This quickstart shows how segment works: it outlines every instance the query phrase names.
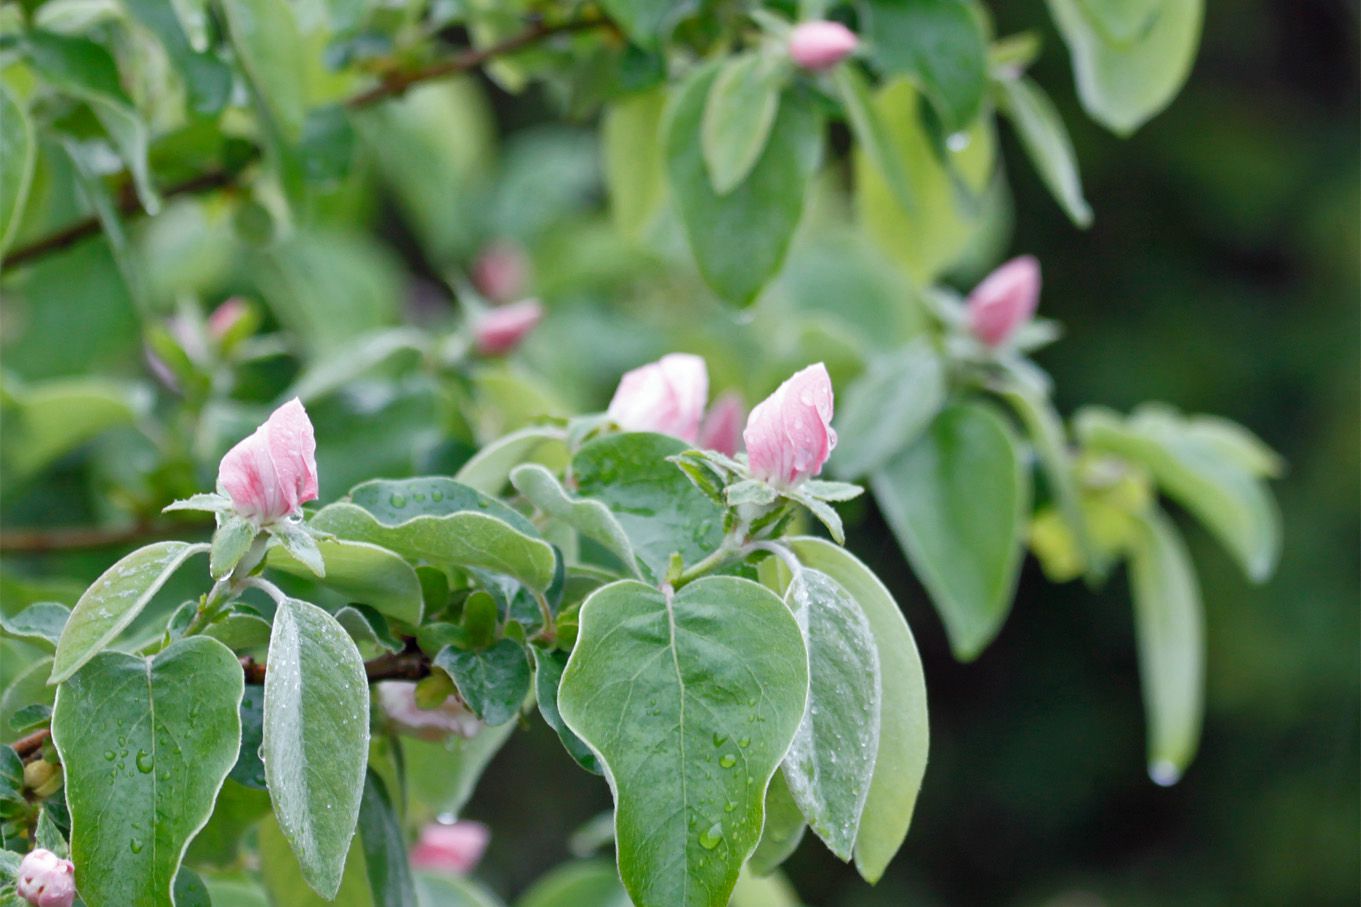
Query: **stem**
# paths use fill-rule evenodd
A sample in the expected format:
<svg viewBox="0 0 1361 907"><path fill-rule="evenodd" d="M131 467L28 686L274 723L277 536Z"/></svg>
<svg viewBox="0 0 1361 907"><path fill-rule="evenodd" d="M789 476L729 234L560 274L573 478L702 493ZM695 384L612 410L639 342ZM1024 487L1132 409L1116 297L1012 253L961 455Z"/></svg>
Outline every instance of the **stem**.
<svg viewBox="0 0 1361 907"><path fill-rule="evenodd" d="M418 650L386 654L375 658L365 663L365 671L369 684L389 680L420 680L430 674L430 660ZM257 662L249 656L240 658L246 684L263 685L267 674L267 665Z"/></svg>
<svg viewBox="0 0 1361 907"><path fill-rule="evenodd" d="M743 547L737 542L735 537L730 535L726 537L721 545L714 551L685 570L671 581L670 585L677 590L692 581L697 579L723 564L735 555L744 556L748 553L748 549Z"/></svg>
<svg viewBox="0 0 1361 907"><path fill-rule="evenodd" d="M120 546L135 542L171 538L188 533L196 533L210 529L210 525L193 522L161 522L141 521L131 526L103 528L97 527L81 527L21 530L0 533L0 553L38 554L50 552Z"/></svg>
<svg viewBox="0 0 1361 907"><path fill-rule="evenodd" d="M467 72L497 57L511 54L554 36L604 27L610 24L604 19L583 19L555 25L536 23L518 34L485 48L466 50L447 60L408 72L387 74L379 84L348 99L344 105L351 110L360 110L392 97L400 96L414 85ZM68 247L85 238L102 232L102 223L93 215L11 251L4 259L5 264L11 267ZM196 175L161 190L163 198L233 186L241 172L262 155L258 148L233 170L215 170ZM140 211L136 197L124 186L117 205L118 212L126 218Z"/></svg>
<svg viewBox="0 0 1361 907"><path fill-rule="evenodd" d="M26 759L40 752L43 745L51 735L50 728L44 728L30 734L11 744L11 748L19 755L21 759Z"/></svg>

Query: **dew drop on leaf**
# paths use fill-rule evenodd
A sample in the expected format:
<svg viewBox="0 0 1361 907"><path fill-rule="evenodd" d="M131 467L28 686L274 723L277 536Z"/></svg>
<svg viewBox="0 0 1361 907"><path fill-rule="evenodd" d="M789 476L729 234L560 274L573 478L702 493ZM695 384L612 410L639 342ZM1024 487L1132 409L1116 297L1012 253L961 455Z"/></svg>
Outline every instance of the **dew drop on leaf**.
<svg viewBox="0 0 1361 907"><path fill-rule="evenodd" d="M144 750L139 750L136 759L136 764L139 771L143 773L150 773L154 767L154 758Z"/></svg>
<svg viewBox="0 0 1361 907"><path fill-rule="evenodd" d="M713 733L713 743L715 747L720 747L728 740L727 736L717 732Z"/></svg>
<svg viewBox="0 0 1361 907"><path fill-rule="evenodd" d="M705 850L714 850L722 840L723 832L723 828L721 822L716 822L704 832L700 834L698 839L700 844Z"/></svg>
<svg viewBox="0 0 1361 907"><path fill-rule="evenodd" d="M731 768L736 764L737 760L735 755L729 753L721 757L719 764L724 768Z"/></svg>
<svg viewBox="0 0 1361 907"><path fill-rule="evenodd" d="M137 854L141 853L144 846L142 841L137 838L132 838L130 842L130 849L132 853Z"/></svg>
<svg viewBox="0 0 1361 907"><path fill-rule="evenodd" d="M401 508L405 507L406 503L405 497L399 494L393 494L390 498L390 505L395 508Z"/></svg>

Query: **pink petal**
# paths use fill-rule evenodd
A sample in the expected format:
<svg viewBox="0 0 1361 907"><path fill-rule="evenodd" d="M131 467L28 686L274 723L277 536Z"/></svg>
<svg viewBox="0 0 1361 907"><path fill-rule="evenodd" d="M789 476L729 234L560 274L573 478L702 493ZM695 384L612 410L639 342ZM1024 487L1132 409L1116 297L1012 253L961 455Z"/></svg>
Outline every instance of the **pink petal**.
<svg viewBox="0 0 1361 907"><path fill-rule="evenodd" d="M218 484L232 500L235 509L243 516L264 523L280 519L296 512L301 504L317 498L318 490L313 427L300 401L295 398L277 409L254 433L234 446L223 458L219 466Z"/></svg>
<svg viewBox="0 0 1361 907"><path fill-rule="evenodd" d="M709 409L700 427L697 442L699 447L731 456L735 455L741 444L741 437L746 411L741 395L734 391L729 391L720 396Z"/></svg>
<svg viewBox="0 0 1361 907"><path fill-rule="evenodd" d="M474 342L479 353L483 355L502 355L514 349L541 321L545 313L543 307L537 300L529 299L512 304L491 309L477 319L474 329Z"/></svg>
<svg viewBox="0 0 1361 907"><path fill-rule="evenodd" d="M410 860L413 868L466 874L477 866L488 844L490 835L489 829L483 824L469 821L461 821L450 825L430 824L424 827L418 841L410 850Z"/></svg>
<svg viewBox="0 0 1361 907"><path fill-rule="evenodd" d="M794 63L801 68L812 71L822 71L833 67L855 51L859 43L857 36L843 24L833 21L812 21L799 24L791 30L788 45L790 56Z"/></svg>
<svg viewBox="0 0 1361 907"><path fill-rule="evenodd" d="M1018 329L1032 318L1037 308L1041 285L1040 265L1033 256L1021 256L1001 265L980 283L969 296L966 302L971 332L985 344L996 347L1010 339Z"/></svg>
<svg viewBox="0 0 1361 907"><path fill-rule="evenodd" d="M608 417L628 431L649 431L672 435L692 444L697 440L708 391L707 367L702 357L690 354L668 354L656 362L632 370L623 376L607 411Z"/></svg>
<svg viewBox="0 0 1361 907"><path fill-rule="evenodd" d="M836 443L836 433L830 426L835 406L830 378L822 362L802 370L789 378L772 394L752 411L743 435L752 472L756 477L781 485L792 485L819 473Z"/></svg>

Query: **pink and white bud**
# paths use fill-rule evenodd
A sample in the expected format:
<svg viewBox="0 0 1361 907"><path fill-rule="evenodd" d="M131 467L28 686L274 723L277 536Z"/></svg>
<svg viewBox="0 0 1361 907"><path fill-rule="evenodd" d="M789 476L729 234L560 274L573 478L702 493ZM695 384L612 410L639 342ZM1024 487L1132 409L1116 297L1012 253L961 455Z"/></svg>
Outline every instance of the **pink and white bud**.
<svg viewBox="0 0 1361 907"><path fill-rule="evenodd" d="M710 407L700 427L697 444L700 448L716 451L730 457L735 455L741 444L741 437L746 411L741 395L734 391L728 391L718 397Z"/></svg>
<svg viewBox="0 0 1361 907"><path fill-rule="evenodd" d="M217 485L230 498L237 513L262 525L299 513L302 503L317 499L318 487L314 431L302 403L295 398L277 409L254 433L237 444L223 458L220 464Z"/></svg>
<svg viewBox="0 0 1361 907"><path fill-rule="evenodd" d="M829 426L833 416L834 398L830 377L823 363L816 363L794 374L750 413L743 435L750 467L755 477L779 486L789 487L818 474L837 443L836 432Z"/></svg>
<svg viewBox="0 0 1361 907"><path fill-rule="evenodd" d="M475 287L482 295L495 302L504 302L524 294L528 286L530 271L530 263L522 248L517 244L506 241L498 241L487 246L480 252L472 268L472 278Z"/></svg>
<svg viewBox="0 0 1361 907"><path fill-rule="evenodd" d="M1033 256L1021 256L1003 264L986 277L970 294L966 303L970 329L976 338L991 347L1000 346L1013 337L1018 329L1030 321L1037 308L1041 285L1040 265Z"/></svg>
<svg viewBox="0 0 1361 907"><path fill-rule="evenodd" d="M671 435L693 444L697 441L708 392L707 368L703 358L692 354L668 354L656 362L629 371L622 378L607 411L608 417L626 431L650 431Z"/></svg>
<svg viewBox="0 0 1361 907"><path fill-rule="evenodd" d="M74 866L70 860L63 859L46 849L37 849L25 855L20 864L16 882L17 894L36 907L71 907L76 894L74 875Z"/></svg>
<svg viewBox="0 0 1361 907"><path fill-rule="evenodd" d="M449 696L438 708L424 709L417 704L415 694L416 683L405 681L387 681L377 685L378 702L394 726L401 733L432 742L442 741L453 735L465 738L473 738L483 727L482 722L455 696Z"/></svg>
<svg viewBox="0 0 1361 907"><path fill-rule="evenodd" d="M797 66L808 71L820 72L834 67L857 49L860 39L848 28L839 22L823 20L800 23L791 30L788 45L790 57Z"/></svg>
<svg viewBox="0 0 1361 907"><path fill-rule="evenodd" d="M209 316L207 323L209 335L216 341L221 341L245 318L249 316L249 306L245 299L238 297L231 297L217 306Z"/></svg>
<svg viewBox="0 0 1361 907"><path fill-rule="evenodd" d="M489 829L484 824L468 821L459 821L448 825L435 823L426 825L422 830L418 842L410 849L410 862L414 868L463 874L471 872L480 861L489 841Z"/></svg>
<svg viewBox="0 0 1361 907"><path fill-rule="evenodd" d="M504 355L515 349L539 323L545 315L543 306L536 299L527 299L515 303L490 309L479 315L475 320L473 329L475 346L479 354L486 356Z"/></svg>

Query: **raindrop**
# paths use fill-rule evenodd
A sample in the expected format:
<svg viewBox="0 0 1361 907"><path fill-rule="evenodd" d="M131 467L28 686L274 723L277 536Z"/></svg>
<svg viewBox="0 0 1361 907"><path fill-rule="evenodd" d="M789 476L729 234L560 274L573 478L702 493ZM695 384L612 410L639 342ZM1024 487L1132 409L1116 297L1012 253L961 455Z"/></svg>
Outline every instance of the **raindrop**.
<svg viewBox="0 0 1361 907"><path fill-rule="evenodd" d="M1158 760L1149 765L1149 776L1157 784L1164 787L1169 787L1175 784L1180 780L1181 772L1173 763L1167 760Z"/></svg>
<svg viewBox="0 0 1361 907"><path fill-rule="evenodd" d="M716 822L704 832L700 834L698 840L700 844L705 850L714 850L722 840L723 830L721 822Z"/></svg>
<svg viewBox="0 0 1361 907"><path fill-rule="evenodd" d="M444 496L443 491L435 490L430 493L431 500L437 502L442 501Z"/></svg>
<svg viewBox="0 0 1361 907"><path fill-rule="evenodd" d="M746 737L742 737L738 742L739 747L744 748L748 747L750 744L750 738Z"/></svg>
<svg viewBox="0 0 1361 907"><path fill-rule="evenodd" d="M726 754L721 757L719 765L724 768L730 768L734 766L737 760L735 755L731 754Z"/></svg>
<svg viewBox="0 0 1361 907"><path fill-rule="evenodd" d="M135 761L139 771L143 773L150 773L154 767L154 758L144 750L139 750Z"/></svg>
<svg viewBox="0 0 1361 907"><path fill-rule="evenodd" d="M132 838L130 842L130 848L132 853L137 854L141 853L144 846L142 841L137 838Z"/></svg>
<svg viewBox="0 0 1361 907"><path fill-rule="evenodd" d="M406 500L404 496L399 494L393 494L390 498L390 505L395 508L402 508L406 506Z"/></svg>
<svg viewBox="0 0 1361 907"><path fill-rule="evenodd" d="M108 761L113 761L116 757L116 752L109 750L104 753L104 758Z"/></svg>
<svg viewBox="0 0 1361 907"><path fill-rule="evenodd" d="M725 804L724 811L730 813L734 811L735 807L735 803L730 801Z"/></svg>
<svg viewBox="0 0 1361 907"><path fill-rule="evenodd" d="M961 152L969 146L970 142L970 138L968 134L961 132L957 132L949 136L946 141L947 148L951 151L957 153Z"/></svg>
<svg viewBox="0 0 1361 907"><path fill-rule="evenodd" d="M715 731L713 735L713 744L716 748L721 746L728 740L727 736Z"/></svg>

